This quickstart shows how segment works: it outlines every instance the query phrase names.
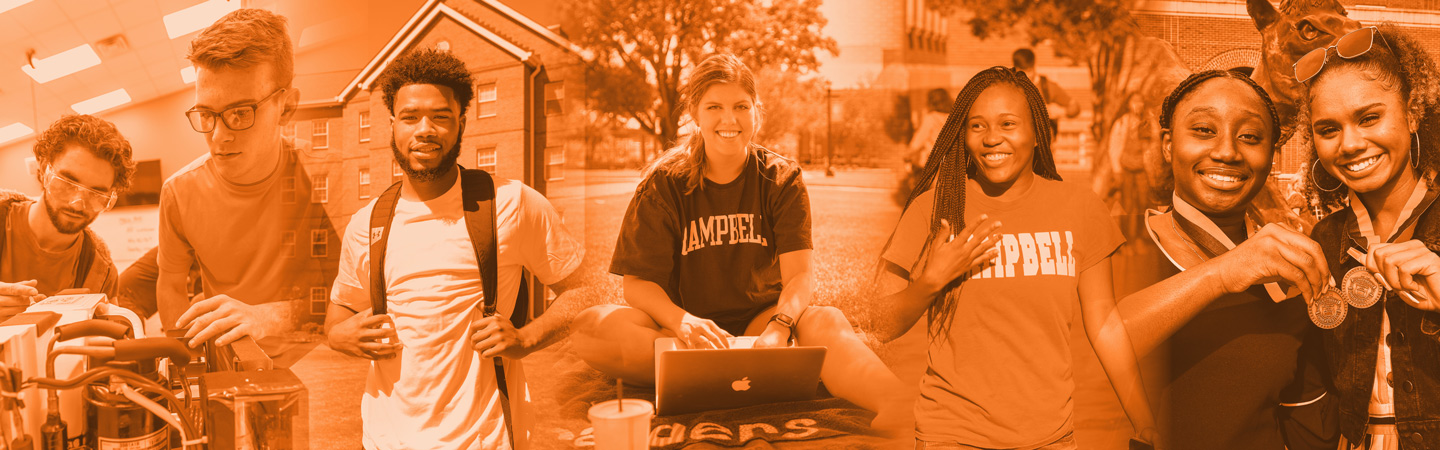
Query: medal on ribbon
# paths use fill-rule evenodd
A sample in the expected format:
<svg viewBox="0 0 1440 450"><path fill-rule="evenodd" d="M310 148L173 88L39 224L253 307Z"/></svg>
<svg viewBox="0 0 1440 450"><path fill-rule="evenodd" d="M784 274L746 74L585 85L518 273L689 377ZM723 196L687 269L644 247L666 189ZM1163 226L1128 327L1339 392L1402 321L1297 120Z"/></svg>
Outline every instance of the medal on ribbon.
<svg viewBox="0 0 1440 450"><path fill-rule="evenodd" d="M1370 272L1363 267L1357 266L1348 271L1344 277L1341 285L1345 299L1348 304L1357 308L1368 308L1376 304L1383 296L1385 289L1375 279Z"/></svg>
<svg viewBox="0 0 1440 450"><path fill-rule="evenodd" d="M1311 321L1317 326L1324 329L1333 329L1343 322L1348 312L1347 302L1343 295L1334 289L1327 289L1308 304L1308 311Z"/></svg>

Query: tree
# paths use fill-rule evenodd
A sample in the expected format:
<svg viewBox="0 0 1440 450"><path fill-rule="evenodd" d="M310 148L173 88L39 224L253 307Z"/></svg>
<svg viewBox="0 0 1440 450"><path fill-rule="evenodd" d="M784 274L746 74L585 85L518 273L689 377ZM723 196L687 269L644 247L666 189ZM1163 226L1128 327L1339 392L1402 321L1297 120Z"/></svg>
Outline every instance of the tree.
<svg viewBox="0 0 1440 450"><path fill-rule="evenodd" d="M686 70L709 54L723 52L735 53L755 71L779 70L803 75L814 71L818 65L817 55L822 51L838 52L837 43L820 32L827 21L818 11L820 0L579 0L570 5L570 22L576 24L575 43L586 50L590 105L594 110L637 123L641 129L654 136L663 148L674 144L679 134L681 116L679 91Z"/></svg>
<svg viewBox="0 0 1440 450"><path fill-rule="evenodd" d="M1154 122L1163 97L1190 72L1164 41L1142 36L1129 10L1136 0L930 0L941 12L951 14L964 10L973 13L968 22L974 35L982 39L1022 31L1027 34L1032 43L1048 41L1059 56L1086 64L1096 102L1091 130L1100 151L1094 153L1093 167L1096 190L1128 212L1138 213L1155 203L1150 191L1154 166L1143 162L1138 172L1132 161L1126 161L1129 172L1113 170L1121 165L1107 149L1124 149L1125 154L1135 155L1142 149L1158 148L1158 135L1144 126ZM1132 119L1115 126L1126 115Z"/></svg>

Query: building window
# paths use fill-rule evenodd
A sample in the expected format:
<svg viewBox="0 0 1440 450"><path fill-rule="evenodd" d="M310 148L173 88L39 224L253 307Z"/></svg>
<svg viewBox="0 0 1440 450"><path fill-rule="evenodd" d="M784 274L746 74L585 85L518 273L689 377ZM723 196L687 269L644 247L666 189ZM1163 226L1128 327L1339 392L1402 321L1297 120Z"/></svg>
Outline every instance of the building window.
<svg viewBox="0 0 1440 450"><path fill-rule="evenodd" d="M328 121L321 119L313 122L312 138L311 142L314 149L323 149L328 148L328 137L329 133L328 128Z"/></svg>
<svg viewBox="0 0 1440 450"><path fill-rule="evenodd" d="M363 200L370 198L370 187L371 183L370 174L368 168L361 168L359 171L359 198Z"/></svg>
<svg viewBox="0 0 1440 450"><path fill-rule="evenodd" d="M555 181L564 179L564 166L566 161L564 149L562 146L546 147L546 152L547 164L546 168L547 180Z"/></svg>
<svg viewBox="0 0 1440 450"><path fill-rule="evenodd" d="M371 138L370 133L371 128L370 125L370 111L363 111L359 113L359 142L363 143L370 142Z"/></svg>
<svg viewBox="0 0 1440 450"><path fill-rule="evenodd" d="M312 257L321 258L328 256L328 235L326 234L326 230L311 230L312 239L311 240L312 249L311 254Z"/></svg>
<svg viewBox="0 0 1440 450"><path fill-rule="evenodd" d="M488 117L496 116L497 92L495 82L479 85L477 91L477 116L481 118Z"/></svg>
<svg viewBox="0 0 1440 450"><path fill-rule="evenodd" d="M290 177L285 177L282 181L282 200L286 203L294 203L296 200L296 179L292 176Z"/></svg>
<svg viewBox="0 0 1440 450"><path fill-rule="evenodd" d="M547 116L563 115L564 92L564 81L558 82L547 83L545 87L545 112Z"/></svg>
<svg viewBox="0 0 1440 450"><path fill-rule="evenodd" d="M328 295L327 288L323 287L310 287L310 301L312 306L311 315L325 315L328 304Z"/></svg>
<svg viewBox="0 0 1440 450"><path fill-rule="evenodd" d="M496 159L497 147L495 146L477 148L476 153L476 161L475 165L477 169L484 170L493 174L495 172L497 157Z"/></svg>
<svg viewBox="0 0 1440 450"><path fill-rule="evenodd" d="M392 176L396 178L403 177L404 173L401 167L397 161L392 160Z"/></svg>
<svg viewBox="0 0 1440 450"><path fill-rule="evenodd" d="M317 175L312 178L313 187L312 194L312 201L316 203L328 203L328 178L324 175Z"/></svg>
<svg viewBox="0 0 1440 450"><path fill-rule="evenodd" d="M282 235L282 250L285 257L293 257L295 253L296 235L294 231L284 231Z"/></svg>

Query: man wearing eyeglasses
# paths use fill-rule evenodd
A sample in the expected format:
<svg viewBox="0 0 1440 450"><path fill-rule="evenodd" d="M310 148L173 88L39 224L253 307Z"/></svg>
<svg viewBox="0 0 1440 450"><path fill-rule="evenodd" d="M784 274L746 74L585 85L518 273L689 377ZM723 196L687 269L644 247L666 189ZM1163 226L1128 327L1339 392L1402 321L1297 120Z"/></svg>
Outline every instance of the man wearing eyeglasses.
<svg viewBox="0 0 1440 450"><path fill-rule="evenodd" d="M4 232L0 245L0 321L22 311L32 303L66 289L83 288L115 297L118 274L107 247L88 227L101 213L114 206L119 192L128 188L134 169L130 145L111 123L88 115L69 115L55 122L37 138L33 151L40 166L38 175L43 194L38 202L12 191L0 191L0 231Z"/></svg>
<svg viewBox="0 0 1440 450"><path fill-rule="evenodd" d="M278 348L265 339L295 330L307 318L311 288L328 286L336 263L295 244L299 239L309 243L316 232L329 242L339 242L321 206L310 201L307 175L290 141L282 136L282 129L295 112L299 94L293 86L293 50L284 17L259 9L241 9L224 16L193 39L188 59L196 66L196 103L185 115L194 131L204 134L208 152L166 180L161 193L159 267L156 295L163 328L184 329L192 347L211 340L224 346L248 334L272 351ZM190 299L186 293L190 264L198 263L205 298Z"/></svg>

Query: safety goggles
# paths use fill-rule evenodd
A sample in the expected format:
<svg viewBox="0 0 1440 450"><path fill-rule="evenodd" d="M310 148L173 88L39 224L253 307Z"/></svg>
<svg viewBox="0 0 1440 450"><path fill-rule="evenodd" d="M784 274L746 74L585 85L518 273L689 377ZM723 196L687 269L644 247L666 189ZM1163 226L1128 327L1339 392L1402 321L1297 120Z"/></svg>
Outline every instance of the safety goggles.
<svg viewBox="0 0 1440 450"><path fill-rule="evenodd" d="M113 191L108 192L96 190L82 185L56 173L51 169L47 169L44 179L44 185L47 195L69 205L82 207L88 211L103 212L113 207L119 196Z"/></svg>
<svg viewBox="0 0 1440 450"><path fill-rule="evenodd" d="M208 133L214 130L217 122L223 122L226 127L233 131L241 131L251 128L255 122L258 107L277 94L286 89L282 87L256 102L232 107L219 112L196 107L186 111L186 116L195 132Z"/></svg>
<svg viewBox="0 0 1440 450"><path fill-rule="evenodd" d="M1295 76L1299 82L1304 83L1314 78L1323 68L1327 61L1332 48L1336 55L1345 59L1351 59L1362 55L1371 50L1376 36L1380 36L1381 42L1389 48L1388 44L1375 26L1371 26L1355 30L1339 38L1333 45L1313 50L1297 60L1293 67Z"/></svg>

